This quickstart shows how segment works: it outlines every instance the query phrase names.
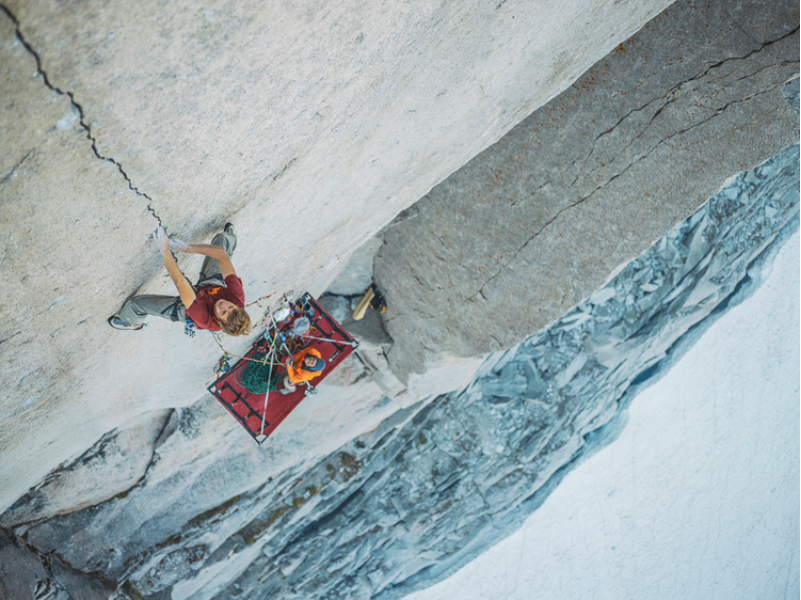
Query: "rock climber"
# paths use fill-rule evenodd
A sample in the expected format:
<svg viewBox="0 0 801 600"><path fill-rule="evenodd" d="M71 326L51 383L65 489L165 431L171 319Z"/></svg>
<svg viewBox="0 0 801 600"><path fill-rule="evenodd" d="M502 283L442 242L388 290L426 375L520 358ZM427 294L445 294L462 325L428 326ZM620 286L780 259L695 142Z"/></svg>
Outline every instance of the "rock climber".
<svg viewBox="0 0 801 600"><path fill-rule="evenodd" d="M222 331L229 335L237 336L249 333L252 321L244 308L245 298L241 279L237 276L230 258L235 249L237 240L232 223L227 223L223 231L213 238L210 244L188 244L174 237L169 238L161 225L153 234L154 242L161 253L166 268L180 296L141 295L129 298L117 314L110 317L108 321L112 328L123 330L138 330L144 327L146 315L152 315L175 321L185 321L189 331L193 327L215 331ZM171 251L170 247L183 252L205 255L197 285L193 287L181 271Z"/></svg>
<svg viewBox="0 0 801 600"><path fill-rule="evenodd" d="M283 394L288 394L296 391L296 384L310 380L320 375L325 365L325 361L323 360L319 351L313 348L308 348L288 357L286 361L287 375L284 379L284 388L277 390Z"/></svg>

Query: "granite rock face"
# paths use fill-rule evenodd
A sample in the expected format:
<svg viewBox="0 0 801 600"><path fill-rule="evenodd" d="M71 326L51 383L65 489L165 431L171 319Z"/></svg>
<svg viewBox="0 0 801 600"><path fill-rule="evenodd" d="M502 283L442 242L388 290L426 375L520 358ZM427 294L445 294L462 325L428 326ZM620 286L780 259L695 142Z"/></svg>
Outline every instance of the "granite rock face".
<svg viewBox="0 0 801 600"><path fill-rule="evenodd" d="M292 466L185 521L177 531L165 526L194 494L173 495L172 506L133 527L120 527L121 515L143 515L142 501L153 496L150 486L179 485L187 478L216 478L223 469L230 483L247 463L242 456L199 474L168 468L158 477L159 465L188 454L187 440L205 436L214 412L200 404L190 416L184 411L158 450L162 456L142 486L105 504L38 522L15 525L15 514L37 498L25 498L3 516L5 526L40 554L57 557L77 570L76 577L91 574L115 582L122 597L189 599L232 599L257 596L286 598L397 598L447 575L511 531L536 507L574 464L615 437L625 422L625 409L638 390L659 375L730 302L736 302L757 285L774 252L799 225L799 145L793 145L754 170L736 176L703 207L627 265L612 280L548 328L511 349L489 356L466 391L435 397L395 412L381 424L325 456Z"/></svg>
<svg viewBox="0 0 801 600"><path fill-rule="evenodd" d="M112 4L102 1L7 0L0 4L0 128L3 140L0 162L2 301L0 305L0 341L3 354L0 449L3 456L0 504L4 509L64 461L76 459L106 433L142 414L189 406L201 398L220 352L209 336L189 340L171 323L151 322L145 331L120 333L105 322L132 293L175 293L147 236L159 221L190 242L207 241L227 221L235 222L240 240L234 261L249 301L290 291L322 293L344 258L435 185L576 79L585 70L669 4L670 0L459 3L236 0L211 8L189 1ZM181 255L180 265L194 279L201 259ZM230 351L242 350L248 341L229 340Z"/></svg>
<svg viewBox="0 0 801 600"><path fill-rule="evenodd" d="M395 214L564 86L588 54L617 45L628 25L668 4L620 3L497 3L476 13L461 3L424 7L421 13L393 2L358 14L350 3L297 5L264 30L266 16L243 2L224 12L144 3L119 10L91 1L77 4L18 3L0 13L0 81L20 94L0 94L2 128L19 139L3 157L3 280L2 317L5 389L0 436L0 562L5 593L34 598L205 599L246 598L396 598L445 576L516 527L577 461L615 437L633 395L669 365L719 311L755 286L775 247L798 223L797 83L797 5L790 3L680 3L589 72L579 85L531 116L500 143L386 225ZM326 289L346 257L379 228L386 242L375 260L376 278L389 297L388 332L377 322L365 323L362 346L259 448L205 391L220 351L208 336L190 340L168 322L152 322L144 332L112 333L103 321L130 292L169 290L145 236L158 217L197 242L236 211L240 241L234 261L251 298L290 288ZM353 56L346 46L372 14L377 27L359 42L377 62ZM333 46L343 50L330 65L343 71L312 77ZM269 89L270 114L254 99L271 82L299 82ZM568 29L530 40L556 18ZM330 307L347 315L349 297L329 296ZM205 59L219 79L201 76L197 62ZM537 64L542 46L564 50ZM8 289L27 289L33 297L10 297ZM503 41L486 32L503 22ZM722 184L729 177L772 156L769 161ZM280 225L304 226L303 236Z"/></svg>
<svg viewBox="0 0 801 600"><path fill-rule="evenodd" d="M319 299L322 306L349 332L356 337L362 347L380 348L382 350L388 350L393 342L383 329L383 323L379 313L374 310L368 309L362 319L358 321L353 319L352 314L362 295L350 297L333 295L326 295Z"/></svg>
<svg viewBox="0 0 801 600"><path fill-rule="evenodd" d="M782 92L789 106L793 108L798 116L801 110L801 106L799 104L799 77L793 79L782 86Z"/></svg>
<svg viewBox="0 0 801 600"><path fill-rule="evenodd" d="M731 0L707 4L686 0L675 3L586 73L576 83L434 189L417 204L407 220L387 229L375 265L375 279L387 297L386 329L394 341L388 361L401 380L411 382L444 356L468 357L508 348L557 319L600 287L619 266L643 252L656 239L695 211L729 176L766 160L797 139L798 114L785 103L783 84L798 74L798 3Z"/></svg>
<svg viewBox="0 0 801 600"><path fill-rule="evenodd" d="M351 255L345 267L336 277L328 287L325 292L335 295L351 296L363 294L367 288L371 285L373 276L373 264L375 256L383 243L383 236L379 234L366 242Z"/></svg>
<svg viewBox="0 0 801 600"><path fill-rule="evenodd" d="M116 592L95 579L78 573L66 566L56 557L42 557L0 529L0 598L12 600L110 600L118 596Z"/></svg>

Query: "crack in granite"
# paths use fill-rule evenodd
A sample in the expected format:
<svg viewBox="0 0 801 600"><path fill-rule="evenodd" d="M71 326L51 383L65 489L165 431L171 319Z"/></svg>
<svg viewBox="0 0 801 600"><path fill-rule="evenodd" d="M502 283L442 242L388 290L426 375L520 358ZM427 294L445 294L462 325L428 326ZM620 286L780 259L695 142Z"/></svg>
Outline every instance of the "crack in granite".
<svg viewBox="0 0 801 600"><path fill-rule="evenodd" d="M53 571L52 558L57 558L62 565L77 574L88 578L115 592L118 587L116 583L106 578L100 573L82 571L73 566L55 550L48 552L43 552L27 541L24 535L18 536L8 529L0 525L0 531L18 548L20 543L30 552L39 559L48 577L46 581L40 581L37 585L35 598L47 599L54 590L59 595L59 587L63 592L63 585ZM56 581L55 589L51 588L50 583ZM114 596L122 600L127 596Z"/></svg>
<svg viewBox="0 0 801 600"><path fill-rule="evenodd" d="M41 490L50 484L63 474L68 473L78 466L82 466L97 457L102 459L105 455L106 447L115 440L115 429L105 435L82 455L69 464L63 464L47 475L40 484L32 488L8 509L13 510L18 503L28 498L31 493ZM147 484L146 478L151 469L159 460L157 450L163 440L161 439L170 423L176 409L170 409L165 416L158 433L154 440L150 458L141 475L130 487L116 493L105 500L93 504L90 508L97 508L112 502L123 495L127 495L138 488L143 487ZM19 521L14 527L24 526L31 528L52 519L67 516L74 512L84 510L88 507L80 506L43 517Z"/></svg>
<svg viewBox="0 0 801 600"><path fill-rule="evenodd" d="M588 195L562 208L535 233L526 240L511 257L508 261L499 268L496 273L485 281L476 293L470 295L462 301L457 309L462 307L479 293L485 296L484 291L485 287L497 278L517 257L527 246L565 212L587 201L598 191L626 173L631 168L651 155L659 146L675 137L681 136L689 131L705 124L726 111L731 106L748 101L755 97L775 90L782 83L775 83L765 89L743 98L733 100L717 108L710 108L712 114L706 118L685 128L679 130L665 137L641 154L621 171L617 173L591 191ZM728 62L747 59L754 54L797 33L800 29L797 27L789 33L767 42L742 57L734 57L713 63L701 73L679 83L660 98L665 98L679 90L682 86L703 77L713 69L719 68ZM666 102L651 118L643 130L625 147L628 148L643 135L663 109L678 98L674 97ZM739 79L747 78L768 68L786 66L794 61L784 61L779 64L769 65ZM659 99L655 98L648 102L643 108ZM596 140L602 136L612 130L608 130L597 136ZM589 176L598 169L593 169L585 175ZM621 123L622 119L615 126Z"/></svg>
<svg viewBox="0 0 801 600"><path fill-rule="evenodd" d="M584 176L583 167L593 154L596 147L596 142L619 127L621 123L634 113L640 112L658 100L667 98L673 95L687 84L705 77L711 70L720 68L728 63L736 61L745 61L753 55L762 51L766 48L780 42L798 32L798 27L788 33L764 43L742 56L731 57L714 63L709 63L697 74L676 84L660 96L653 98L643 105L629 111L612 126L599 134L593 139L590 151L582 161L582 166L571 184L575 185L579 178ZM639 138L650 126L653 121L666 107L674 102L678 98L674 96L657 110L639 135L632 142ZM765 69L786 66L790 61L785 61L781 63L768 65L737 79L737 81L753 76ZM571 164L571 168L579 161L578 157ZM590 175L598 169L593 169L585 174Z"/></svg>
<svg viewBox="0 0 801 600"><path fill-rule="evenodd" d="M78 114L80 124L91 144L92 151L96 158L114 165L128 184L128 188L138 196L147 200L147 211L162 225L161 218L152 207L153 199L147 194L139 190L118 161L113 158L102 155L97 148L97 142L91 131L91 126L87 122L83 108L72 92L62 90L51 83L45 71L39 54L25 38L21 31L21 25L16 17L8 7L0 2L0 10L5 13L15 26L15 35L17 39L35 60L37 69L36 74L41 76L46 87L58 95L68 96L72 107Z"/></svg>
<svg viewBox="0 0 801 600"><path fill-rule="evenodd" d="M21 334L22 332L23 331L19 331L15 333L1 340L0 339L0 344L4 343L8 341Z"/></svg>
<svg viewBox="0 0 801 600"><path fill-rule="evenodd" d="M13 166L9 173L0 180L0 185L5 184L16 172L19 168L29 157L35 153L35 149L31 149L17 164Z"/></svg>

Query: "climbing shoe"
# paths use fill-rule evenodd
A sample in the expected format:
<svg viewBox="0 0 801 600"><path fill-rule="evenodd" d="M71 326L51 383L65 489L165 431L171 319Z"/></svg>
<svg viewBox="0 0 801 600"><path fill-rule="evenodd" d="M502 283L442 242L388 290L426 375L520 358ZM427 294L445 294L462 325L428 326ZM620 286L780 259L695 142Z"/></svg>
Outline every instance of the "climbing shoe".
<svg viewBox="0 0 801 600"><path fill-rule="evenodd" d="M108 322L111 327L115 329L122 330L139 330L143 328L144 324L136 326L131 325L126 322L114 314L113 316L109 317Z"/></svg>

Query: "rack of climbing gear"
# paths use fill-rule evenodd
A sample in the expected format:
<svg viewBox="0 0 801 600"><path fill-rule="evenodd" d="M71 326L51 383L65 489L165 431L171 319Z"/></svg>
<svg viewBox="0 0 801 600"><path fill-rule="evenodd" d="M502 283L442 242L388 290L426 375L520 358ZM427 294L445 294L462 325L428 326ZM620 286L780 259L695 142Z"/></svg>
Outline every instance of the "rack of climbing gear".
<svg viewBox="0 0 801 600"><path fill-rule="evenodd" d="M219 377L208 389L254 439L258 444L262 444L278 426L306 397L317 393L317 387L359 344L311 295L306 294L294 302L285 296L275 311L269 310L264 329L247 353L232 367L229 362L230 353L225 352L217 370ZM278 392L286 375L285 359L291 354L295 354L306 348L315 348L325 362L324 370L314 380L314 386L309 382L298 384L294 392L284 394Z"/></svg>

